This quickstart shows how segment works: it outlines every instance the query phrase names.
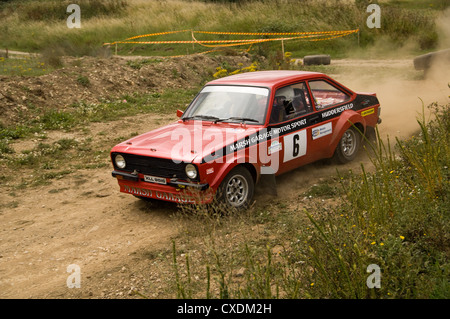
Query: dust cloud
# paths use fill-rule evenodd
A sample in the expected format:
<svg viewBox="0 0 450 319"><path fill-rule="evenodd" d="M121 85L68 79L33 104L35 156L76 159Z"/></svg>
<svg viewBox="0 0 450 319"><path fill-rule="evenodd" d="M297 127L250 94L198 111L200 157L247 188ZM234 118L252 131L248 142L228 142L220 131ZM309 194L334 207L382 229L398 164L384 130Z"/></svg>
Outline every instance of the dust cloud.
<svg viewBox="0 0 450 319"><path fill-rule="evenodd" d="M425 114L429 116L427 106L433 102L444 104L449 103L450 87L450 60L436 59L428 71L415 70L413 61L417 54L419 45L414 38L406 40L400 48L385 38L381 37L371 48L350 53L351 60L337 60L334 64L338 66L347 66L349 70L335 77L344 84L357 92L375 92L380 102L382 123L379 127L381 135L403 138L409 137L420 129L416 120L417 116L422 114L423 106L425 110ZM436 50L450 49L450 7L436 19L436 27L438 35L438 44Z"/></svg>
<svg viewBox="0 0 450 319"><path fill-rule="evenodd" d="M424 112L428 118L430 113L427 106L433 102L443 103L448 102L448 95L450 91L447 85L450 80L449 78L445 79L439 72L439 67L436 67L432 74L428 74L423 80L407 80L396 75L390 76L386 74L369 83L364 86L365 90L376 93L380 102L382 123L379 126L379 130L382 136L405 138L409 137L419 130L419 126L416 119Z"/></svg>
<svg viewBox="0 0 450 319"><path fill-rule="evenodd" d="M385 142L388 138L392 146L395 142L395 138L406 139L418 133L420 129L417 119L424 113L427 119L431 117L431 113L427 106L434 102L441 104L446 104L450 102L450 63L438 59L427 72L420 70L415 70L413 61L416 55L418 44L411 40L406 41L402 47L394 49L390 42L380 38L372 49L352 53L348 59L332 59L331 66L339 67L339 72L330 76L354 91L364 93L376 93L381 105L381 116L382 122L378 127L381 137ZM359 172L362 164L370 171L371 162L366 152L360 152L359 156L352 162L345 165L331 165L321 162L310 164L278 177L276 180L279 197L285 198L306 190L312 185L336 175L336 170L343 172L349 170ZM439 38L438 50L450 48L450 8L436 21Z"/></svg>
<svg viewBox="0 0 450 319"><path fill-rule="evenodd" d="M449 7L437 18L436 22L436 26L438 31L439 39L438 48L441 49L446 49L450 48L450 7Z"/></svg>
<svg viewBox="0 0 450 319"><path fill-rule="evenodd" d="M412 41L408 41L401 49L390 49L388 44L377 43L378 49L369 50L368 57L362 56L358 59L344 60L337 60L334 65L347 66L348 71L338 75L336 79L353 90L359 92L372 92L376 93L381 105L381 114L382 122L379 126L380 133L385 136L404 138L409 137L420 129L416 120L425 109L425 115L429 117L430 113L426 106L434 102L441 104L449 103L450 87L450 61L445 59L438 59L434 60L431 68L426 71L420 70L415 70L413 61L415 57L413 53L415 46ZM450 49L450 10L447 10L444 15L437 20L439 35L439 49ZM382 50L384 55L380 56Z"/></svg>

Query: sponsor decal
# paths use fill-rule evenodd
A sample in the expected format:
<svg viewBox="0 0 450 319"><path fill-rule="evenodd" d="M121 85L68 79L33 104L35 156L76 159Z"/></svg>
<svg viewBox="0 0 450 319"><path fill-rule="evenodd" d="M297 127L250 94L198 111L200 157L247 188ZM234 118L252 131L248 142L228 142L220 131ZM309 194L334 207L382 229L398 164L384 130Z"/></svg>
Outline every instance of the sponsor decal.
<svg viewBox="0 0 450 319"><path fill-rule="evenodd" d="M353 103L351 103L344 105L327 111L321 112L322 118L326 118L340 113L346 110L352 109L354 107Z"/></svg>
<svg viewBox="0 0 450 319"><path fill-rule="evenodd" d="M321 137L328 135L332 133L332 123L330 122L323 125L316 127L312 129L312 139L314 140Z"/></svg>
<svg viewBox="0 0 450 319"><path fill-rule="evenodd" d="M206 170L206 174L208 175L214 173L214 168L209 168Z"/></svg>
<svg viewBox="0 0 450 319"><path fill-rule="evenodd" d="M275 133L279 135L282 133L289 132L293 130L297 129L307 124L307 120L308 119L304 118L293 122L292 122L280 127L281 128L274 128Z"/></svg>
<svg viewBox="0 0 450 319"><path fill-rule="evenodd" d="M268 153L269 155L280 151L282 150L282 144L278 141L274 141L270 144L272 145L268 148Z"/></svg>
<svg viewBox="0 0 450 319"><path fill-rule="evenodd" d="M267 129L263 129L257 133L249 136L228 146L227 153L234 152L259 143L265 141L275 138L284 133L288 133L299 129L307 124L307 118L302 118L304 119L297 120L286 124L280 127L276 127Z"/></svg>
<svg viewBox="0 0 450 319"><path fill-rule="evenodd" d="M276 135L276 131L264 129L253 135L248 136L242 140L236 142L230 145L227 154L230 153L243 149L249 146L255 145L262 141L265 141L271 138Z"/></svg>
<svg viewBox="0 0 450 319"><path fill-rule="evenodd" d="M148 197L157 199L170 201L180 203L195 203L195 200L186 197L182 197L171 193L168 193L160 191L155 191L147 189L125 185L121 187L121 191L132 194L138 196Z"/></svg>
<svg viewBox="0 0 450 319"><path fill-rule="evenodd" d="M364 116L362 117L367 116L371 114L374 114L375 110L376 109L373 108L366 110L362 112L361 111L361 115Z"/></svg>

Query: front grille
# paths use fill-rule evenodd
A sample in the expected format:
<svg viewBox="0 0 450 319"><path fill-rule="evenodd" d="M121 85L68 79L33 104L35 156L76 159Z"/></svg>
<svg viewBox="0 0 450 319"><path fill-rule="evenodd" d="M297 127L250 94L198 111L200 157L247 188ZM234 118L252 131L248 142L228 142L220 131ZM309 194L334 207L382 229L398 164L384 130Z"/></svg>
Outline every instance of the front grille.
<svg viewBox="0 0 450 319"><path fill-rule="evenodd" d="M166 159L153 157L141 156L132 154L120 153L125 159L126 163L125 169L121 169L116 167L114 159L118 153L113 153L112 156L114 167L119 170L131 172L136 171L143 174L161 177L170 178L174 178L186 179L185 168L186 163L176 163L170 159Z"/></svg>

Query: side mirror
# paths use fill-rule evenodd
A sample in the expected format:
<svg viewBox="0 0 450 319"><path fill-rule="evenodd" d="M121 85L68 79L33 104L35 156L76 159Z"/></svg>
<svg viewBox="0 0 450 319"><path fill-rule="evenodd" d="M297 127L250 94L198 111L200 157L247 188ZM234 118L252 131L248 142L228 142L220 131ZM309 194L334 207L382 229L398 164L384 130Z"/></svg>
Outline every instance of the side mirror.
<svg viewBox="0 0 450 319"><path fill-rule="evenodd" d="M180 117L185 113L183 111L179 110L177 110L177 114L176 112L178 118L182 118Z"/></svg>

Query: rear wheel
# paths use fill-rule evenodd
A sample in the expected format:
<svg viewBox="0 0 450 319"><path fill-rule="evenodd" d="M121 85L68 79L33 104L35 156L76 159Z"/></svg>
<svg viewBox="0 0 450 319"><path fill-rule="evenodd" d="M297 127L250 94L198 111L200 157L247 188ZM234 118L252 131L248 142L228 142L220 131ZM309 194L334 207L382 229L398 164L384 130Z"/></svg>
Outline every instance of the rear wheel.
<svg viewBox="0 0 450 319"><path fill-rule="evenodd" d="M361 137L359 132L355 128L351 127L345 131L340 140L336 149L334 156L336 160L340 163L346 163L352 161L356 157L361 145Z"/></svg>
<svg viewBox="0 0 450 319"><path fill-rule="evenodd" d="M254 192L254 182L252 177L249 171L243 167L238 166L231 170L229 174L225 178L222 182L219 188L219 193L218 195L220 200L230 207L238 209L243 209L248 208L253 198Z"/></svg>

